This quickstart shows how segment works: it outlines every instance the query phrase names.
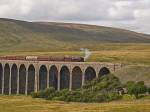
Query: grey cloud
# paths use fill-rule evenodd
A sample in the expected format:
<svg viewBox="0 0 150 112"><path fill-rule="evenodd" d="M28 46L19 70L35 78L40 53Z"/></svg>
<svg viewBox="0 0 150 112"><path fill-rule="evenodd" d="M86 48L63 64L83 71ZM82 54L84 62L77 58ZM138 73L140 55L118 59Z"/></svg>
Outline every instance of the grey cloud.
<svg viewBox="0 0 150 112"><path fill-rule="evenodd" d="M34 21L54 21L69 22L86 23L100 25L104 25L116 27L125 28L136 31L140 32L149 33L150 35L150 26L149 22L150 16L150 0L0 0L0 17L5 18L10 18L27 20ZM141 27L138 26L140 25Z"/></svg>

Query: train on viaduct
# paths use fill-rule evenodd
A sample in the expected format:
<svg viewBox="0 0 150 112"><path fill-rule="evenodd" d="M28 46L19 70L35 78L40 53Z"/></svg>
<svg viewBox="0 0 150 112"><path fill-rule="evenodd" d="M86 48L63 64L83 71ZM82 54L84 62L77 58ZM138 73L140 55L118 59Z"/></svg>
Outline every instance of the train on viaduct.
<svg viewBox="0 0 150 112"><path fill-rule="evenodd" d="M0 93L3 94L9 94L7 95L16 94L24 94L28 95L32 92L37 92L46 88L53 87L59 91L60 90L65 89L74 90L79 88L85 84L87 82L92 80L97 77L114 72L122 67L122 65L117 63L111 63L91 62L84 62L81 57L78 61L78 58L69 58L61 60L52 60L45 58L36 58L32 57L18 58L9 57L9 58L4 57L0 57Z"/></svg>

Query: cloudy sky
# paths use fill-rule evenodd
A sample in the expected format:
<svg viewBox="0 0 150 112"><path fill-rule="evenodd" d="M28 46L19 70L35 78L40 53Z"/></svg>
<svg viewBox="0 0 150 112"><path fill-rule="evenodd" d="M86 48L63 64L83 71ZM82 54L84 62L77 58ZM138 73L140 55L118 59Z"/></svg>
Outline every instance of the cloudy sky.
<svg viewBox="0 0 150 112"><path fill-rule="evenodd" d="M109 26L115 27L124 28L131 30L150 34L150 0L0 0L0 18L9 18L25 20L32 21L46 21L67 22L84 23L91 24Z"/></svg>

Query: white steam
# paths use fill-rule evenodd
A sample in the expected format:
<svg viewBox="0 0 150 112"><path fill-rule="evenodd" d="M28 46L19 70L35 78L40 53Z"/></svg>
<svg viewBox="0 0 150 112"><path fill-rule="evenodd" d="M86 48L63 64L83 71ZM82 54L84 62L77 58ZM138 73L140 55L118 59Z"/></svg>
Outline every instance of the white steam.
<svg viewBox="0 0 150 112"><path fill-rule="evenodd" d="M90 49L82 48L80 49L80 50L85 53L84 60L85 62L91 55L93 53L88 50Z"/></svg>

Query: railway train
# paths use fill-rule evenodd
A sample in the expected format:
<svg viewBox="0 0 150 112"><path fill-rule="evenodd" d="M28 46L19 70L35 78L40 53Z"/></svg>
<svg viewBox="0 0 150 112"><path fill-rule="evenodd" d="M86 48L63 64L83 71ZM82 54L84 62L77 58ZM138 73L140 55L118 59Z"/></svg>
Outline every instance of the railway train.
<svg viewBox="0 0 150 112"><path fill-rule="evenodd" d="M84 58L82 57L67 56L63 57L59 57L45 56L0 56L0 60L19 60L34 61L55 61L70 62L84 62Z"/></svg>

